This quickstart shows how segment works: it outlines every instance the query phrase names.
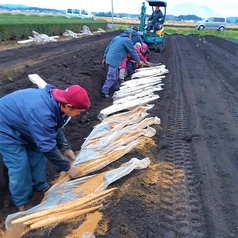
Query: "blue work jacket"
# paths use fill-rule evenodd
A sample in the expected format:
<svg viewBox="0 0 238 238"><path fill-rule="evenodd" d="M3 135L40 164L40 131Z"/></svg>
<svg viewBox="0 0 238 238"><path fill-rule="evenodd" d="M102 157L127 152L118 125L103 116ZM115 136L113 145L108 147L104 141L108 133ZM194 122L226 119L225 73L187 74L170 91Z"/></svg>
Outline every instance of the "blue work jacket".
<svg viewBox="0 0 238 238"><path fill-rule="evenodd" d="M143 42L141 37L138 32L133 30L132 33L132 38L131 39L134 45L138 42L142 44Z"/></svg>
<svg viewBox="0 0 238 238"><path fill-rule="evenodd" d="M127 55L129 53L136 62L138 62L140 61L139 57L136 52L132 41L126 33L122 33L114 38L112 40L105 49L103 58L106 59L106 63L116 68L118 68L121 63L123 60Z"/></svg>
<svg viewBox="0 0 238 238"><path fill-rule="evenodd" d="M16 91L0 98L0 143L5 144L10 144L28 145L35 144L46 156L50 160L63 171L67 171L70 167L69 162L60 158L60 154L56 147L57 142L56 139L58 134L58 130L66 123L68 116L62 113L58 102L53 97L51 91L55 87L49 84L43 89L38 89L30 88Z"/></svg>
<svg viewBox="0 0 238 238"><path fill-rule="evenodd" d="M152 24L154 24L158 22L160 22L162 24L164 21L164 16L162 12L160 11L162 10L157 10L159 11L153 11L153 12L149 18L148 21L151 21ZM158 20L161 19L161 21Z"/></svg>

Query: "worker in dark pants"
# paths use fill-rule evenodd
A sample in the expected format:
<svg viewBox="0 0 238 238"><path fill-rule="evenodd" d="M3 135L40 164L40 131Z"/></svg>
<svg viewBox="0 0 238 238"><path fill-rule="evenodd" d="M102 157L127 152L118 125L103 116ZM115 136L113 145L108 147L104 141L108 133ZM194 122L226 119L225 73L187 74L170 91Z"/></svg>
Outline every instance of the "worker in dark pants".
<svg viewBox="0 0 238 238"><path fill-rule="evenodd" d="M107 98L109 98L109 90L111 89L115 91L120 89L118 78L118 70L120 65L124 59L127 55L129 53L136 62L140 63L140 59L135 50L134 47L133 43L131 39L132 35L132 29L130 28L126 28L123 33L116 37L112 39L112 40L106 48L104 52L102 64L104 65L106 64L108 65L108 69L106 81L101 89L102 97Z"/></svg>

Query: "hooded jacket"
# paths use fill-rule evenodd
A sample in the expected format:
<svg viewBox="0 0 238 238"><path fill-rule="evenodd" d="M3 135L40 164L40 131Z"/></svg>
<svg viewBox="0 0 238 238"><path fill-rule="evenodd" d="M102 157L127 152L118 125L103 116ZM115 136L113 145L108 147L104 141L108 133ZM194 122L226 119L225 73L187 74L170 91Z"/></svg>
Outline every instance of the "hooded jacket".
<svg viewBox="0 0 238 238"><path fill-rule="evenodd" d="M129 53L136 62L138 62L140 61L139 57L136 52L132 41L126 33L122 33L114 38L112 40L105 49L103 58L106 59L106 63L116 68L118 68L121 63L123 60L127 55Z"/></svg>
<svg viewBox="0 0 238 238"><path fill-rule="evenodd" d="M132 33L132 38L131 39L134 45L138 42L142 44L143 43L141 37L137 31L133 30Z"/></svg>

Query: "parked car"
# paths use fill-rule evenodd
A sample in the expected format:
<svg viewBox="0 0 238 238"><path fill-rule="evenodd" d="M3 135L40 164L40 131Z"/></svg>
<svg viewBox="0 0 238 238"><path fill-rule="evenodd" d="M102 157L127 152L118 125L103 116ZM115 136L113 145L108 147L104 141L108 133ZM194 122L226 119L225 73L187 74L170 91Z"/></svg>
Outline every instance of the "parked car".
<svg viewBox="0 0 238 238"><path fill-rule="evenodd" d="M222 17L209 17L211 18L207 18L203 20L197 22L196 24L196 28L199 30L209 29L213 29L217 30L222 31L226 29L226 19Z"/></svg>
<svg viewBox="0 0 238 238"><path fill-rule="evenodd" d="M74 17L78 17L83 19L88 18L94 19L94 15L90 12L84 9L67 9L66 12L66 17L69 18Z"/></svg>

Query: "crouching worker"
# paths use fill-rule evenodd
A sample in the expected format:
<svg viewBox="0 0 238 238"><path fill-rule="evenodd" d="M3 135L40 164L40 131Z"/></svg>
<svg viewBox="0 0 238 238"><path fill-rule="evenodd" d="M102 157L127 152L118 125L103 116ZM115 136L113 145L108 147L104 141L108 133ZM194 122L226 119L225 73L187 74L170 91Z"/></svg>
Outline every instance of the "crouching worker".
<svg viewBox="0 0 238 238"><path fill-rule="evenodd" d="M128 75L132 75L137 67L138 69L139 67L139 66L147 63L147 62L146 58L142 55L141 51L141 47L142 47L141 43L137 42L134 46L135 49L137 54L138 55L140 59L140 63L134 62L130 55L128 55L127 68L127 73Z"/></svg>
<svg viewBox="0 0 238 238"><path fill-rule="evenodd" d="M149 49L146 43L142 43L141 50L142 55L144 56L147 61L149 54Z"/></svg>
<svg viewBox="0 0 238 238"><path fill-rule="evenodd" d="M89 107L90 101L87 92L83 88L78 85L69 86L65 91L56 88L49 84L43 89L25 89L16 91L0 98L0 154L2 155L4 164L8 168L9 188L13 202L20 211L24 210L24 206L28 201L34 190L39 191L43 191L47 188L46 167L47 159L55 165L60 171L64 171L73 178L78 177L78 168L70 164L68 160L62 155L57 147L57 139L59 147L59 140L66 142L64 136L60 130L70 117L76 116ZM70 152L70 147L66 146L64 151Z"/></svg>
<svg viewBox="0 0 238 238"><path fill-rule="evenodd" d="M119 70L119 82L120 86L125 80L126 75L127 77L127 65L128 57L125 57L121 64L120 63Z"/></svg>

